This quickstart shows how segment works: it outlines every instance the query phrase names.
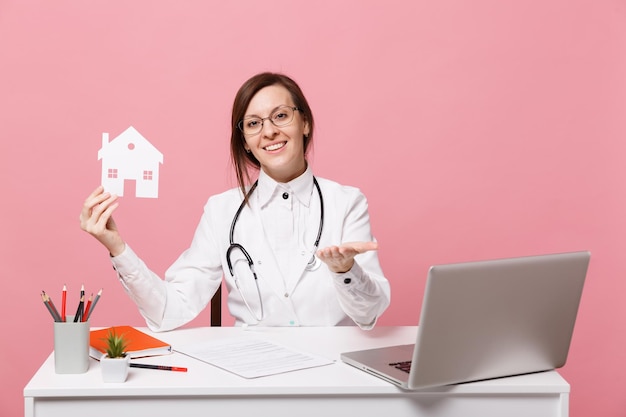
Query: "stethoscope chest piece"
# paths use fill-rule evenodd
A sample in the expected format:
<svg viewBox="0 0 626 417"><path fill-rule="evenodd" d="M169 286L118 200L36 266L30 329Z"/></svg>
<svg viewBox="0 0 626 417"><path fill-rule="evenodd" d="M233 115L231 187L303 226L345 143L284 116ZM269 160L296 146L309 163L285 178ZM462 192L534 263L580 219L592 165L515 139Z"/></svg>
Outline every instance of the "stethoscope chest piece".
<svg viewBox="0 0 626 417"><path fill-rule="evenodd" d="M252 258L245 248L240 244L234 242L234 232L237 221L246 204L246 198L241 203L233 218L230 229L229 238L230 245L226 253L226 259L229 271L234 280L243 301L251 315L257 322L261 322L264 318L263 300L261 294ZM240 289L238 280L235 278L233 264L231 260L231 252L238 249L245 257L249 267L253 275L259 301L260 309L260 316L253 311ZM322 262L315 254L320 241L323 228L324 218L324 204L321 189L315 177L312 178L319 195L320 201L320 219L318 231L314 246L313 254L305 268L308 272L316 270L320 267ZM249 190L247 196L249 197L258 185L258 181L256 181ZM261 264L260 260L258 263Z"/></svg>
<svg viewBox="0 0 626 417"><path fill-rule="evenodd" d="M315 255L313 255L309 261L305 269L308 271L313 271L318 270L322 263L320 259Z"/></svg>

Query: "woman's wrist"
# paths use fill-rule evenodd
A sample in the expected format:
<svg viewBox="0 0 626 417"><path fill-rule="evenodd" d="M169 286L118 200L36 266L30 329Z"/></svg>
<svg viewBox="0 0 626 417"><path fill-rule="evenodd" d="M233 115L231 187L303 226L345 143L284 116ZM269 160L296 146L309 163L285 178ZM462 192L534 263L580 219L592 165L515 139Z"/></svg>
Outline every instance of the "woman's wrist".
<svg viewBox="0 0 626 417"><path fill-rule="evenodd" d="M121 241L120 242L113 245L108 246L108 249L111 257L114 257L119 255L124 252L126 246L125 242Z"/></svg>
<svg viewBox="0 0 626 417"><path fill-rule="evenodd" d="M354 264L354 260L352 260L352 262L348 265L343 265L340 267L330 267L329 269L333 272L339 274L341 274L349 272Z"/></svg>

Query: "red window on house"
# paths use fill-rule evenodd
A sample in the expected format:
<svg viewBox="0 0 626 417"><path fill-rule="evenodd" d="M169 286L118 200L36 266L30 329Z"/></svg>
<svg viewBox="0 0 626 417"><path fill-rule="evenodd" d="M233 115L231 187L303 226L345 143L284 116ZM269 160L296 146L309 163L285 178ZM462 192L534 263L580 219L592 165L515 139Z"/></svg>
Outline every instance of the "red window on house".
<svg viewBox="0 0 626 417"><path fill-rule="evenodd" d="M152 180L152 176L153 172L151 171L143 171L143 180Z"/></svg>
<svg viewBox="0 0 626 417"><path fill-rule="evenodd" d="M112 168L108 169L108 178L118 178L118 170L116 169L110 169Z"/></svg>

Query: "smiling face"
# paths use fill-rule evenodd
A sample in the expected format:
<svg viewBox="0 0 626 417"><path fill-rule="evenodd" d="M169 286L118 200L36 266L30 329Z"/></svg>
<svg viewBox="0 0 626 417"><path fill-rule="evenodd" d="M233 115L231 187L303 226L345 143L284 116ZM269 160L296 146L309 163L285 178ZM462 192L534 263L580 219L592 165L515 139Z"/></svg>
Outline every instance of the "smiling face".
<svg viewBox="0 0 626 417"><path fill-rule="evenodd" d="M306 164L304 146L304 137L310 134L309 125L304 119L300 111L295 111L293 119L289 124L279 127L274 125L269 118L280 106L296 107L289 91L281 85L271 85L258 91L251 100L246 110L244 119L254 117L264 119L261 131L253 135L244 135L246 151L250 151L259 162L262 170L277 182L288 182L302 174L306 169Z"/></svg>

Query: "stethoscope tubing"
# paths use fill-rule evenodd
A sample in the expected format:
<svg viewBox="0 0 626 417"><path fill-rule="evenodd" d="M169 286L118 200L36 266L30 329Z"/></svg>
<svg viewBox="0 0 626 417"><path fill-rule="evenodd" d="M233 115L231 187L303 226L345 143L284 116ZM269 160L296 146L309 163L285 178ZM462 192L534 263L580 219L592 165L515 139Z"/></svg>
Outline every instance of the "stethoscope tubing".
<svg viewBox="0 0 626 417"><path fill-rule="evenodd" d="M234 232L236 224L249 198L258 185L257 179L248 191L246 196L240 205L232 220L229 235L229 247L226 253L226 260L229 271L235 282L235 284L247 308L253 317L259 322L263 320L264 316L263 303L258 282L258 278L255 271L253 259L243 245L234 242ZM232 250L239 250L244 256L253 275L259 298L261 313L260 317L253 312L242 291L239 285L239 280L235 277L231 257ZM316 252L319 246L323 229L324 219L324 203L321 189L315 177L312 178L319 195L320 201L320 221L311 259L307 266L308 271L314 269L316 264Z"/></svg>

